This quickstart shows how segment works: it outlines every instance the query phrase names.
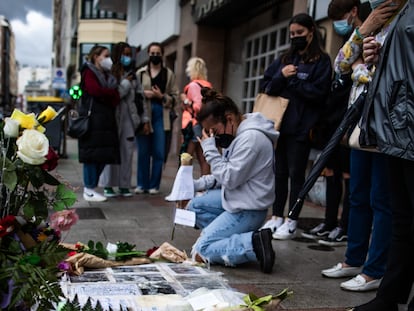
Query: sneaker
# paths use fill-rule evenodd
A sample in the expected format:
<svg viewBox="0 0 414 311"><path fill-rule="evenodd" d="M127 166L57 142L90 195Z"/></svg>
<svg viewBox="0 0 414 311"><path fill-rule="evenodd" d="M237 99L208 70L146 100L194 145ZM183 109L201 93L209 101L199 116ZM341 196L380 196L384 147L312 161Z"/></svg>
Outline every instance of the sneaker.
<svg viewBox="0 0 414 311"><path fill-rule="evenodd" d="M123 196L124 197L128 197L132 196L132 194L128 188L119 188L119 192L118 190L119 195Z"/></svg>
<svg viewBox="0 0 414 311"><path fill-rule="evenodd" d="M337 227L329 233L328 237L318 241L319 244L329 246L335 247L336 246L346 246L347 244L347 236L344 230L340 227Z"/></svg>
<svg viewBox="0 0 414 311"><path fill-rule="evenodd" d="M283 218L281 217L276 217L278 218L273 217L267 221L261 228L261 229L265 229L269 228L272 232L273 234L283 223Z"/></svg>
<svg viewBox="0 0 414 311"><path fill-rule="evenodd" d="M340 284L341 289L347 290L350 291L359 291L357 292L376 290L379 286L381 282L381 279L375 279L371 281L367 281L362 275L358 274L358 275L351 279L351 280L344 282Z"/></svg>
<svg viewBox="0 0 414 311"><path fill-rule="evenodd" d="M260 264L260 268L263 273L271 273L274 264L275 258L275 253L272 246L272 232L269 228L257 231L255 231L252 236L252 241L253 249Z"/></svg>
<svg viewBox="0 0 414 311"><path fill-rule="evenodd" d="M309 230L302 232L301 236L310 239L318 239L326 237L329 235L332 229L328 228L324 223L320 223L320 224L313 228Z"/></svg>
<svg viewBox="0 0 414 311"><path fill-rule="evenodd" d="M286 219L282 226L279 227L273 235L274 240L275 239L282 240L286 240L294 238L296 235L297 222L298 221L287 218Z"/></svg>
<svg viewBox="0 0 414 311"><path fill-rule="evenodd" d="M143 194L145 191L143 188L138 186L139 187L136 187L134 191L136 195L137 194Z"/></svg>
<svg viewBox="0 0 414 311"><path fill-rule="evenodd" d="M154 188L153 188L149 190L149 194L151 195L155 195L160 193L160 191L158 189Z"/></svg>
<svg viewBox="0 0 414 311"><path fill-rule="evenodd" d="M104 196L108 198L114 197L118 196L117 195L114 191L112 187L105 187L104 190Z"/></svg>
<svg viewBox="0 0 414 311"><path fill-rule="evenodd" d="M323 270L321 272L323 276L331 278L338 278L355 276L361 272L361 268L359 267L343 267L342 263L338 263L338 264L331 268Z"/></svg>
<svg viewBox="0 0 414 311"><path fill-rule="evenodd" d="M97 202L102 202L107 200L108 199L104 196L91 189L85 188L83 193L83 197L86 201Z"/></svg>

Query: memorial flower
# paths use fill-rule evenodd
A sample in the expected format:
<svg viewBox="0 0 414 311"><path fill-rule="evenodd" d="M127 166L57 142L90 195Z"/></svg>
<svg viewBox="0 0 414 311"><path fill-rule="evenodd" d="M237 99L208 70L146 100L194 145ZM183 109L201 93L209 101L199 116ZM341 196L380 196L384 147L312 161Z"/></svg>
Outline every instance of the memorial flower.
<svg viewBox="0 0 414 311"><path fill-rule="evenodd" d="M37 117L33 113L27 114L15 109L10 117L0 121L0 285L0 305L2 309L13 310L29 310L33 305L38 305L40 309L53 309L52 304L59 301L61 292L57 277L58 265L66 256L68 250L60 245L61 232L69 229L78 219L75 210L70 209L76 200L75 193L50 173L57 165L58 156L50 146L43 125L55 117L57 113L52 109L48 108Z"/></svg>

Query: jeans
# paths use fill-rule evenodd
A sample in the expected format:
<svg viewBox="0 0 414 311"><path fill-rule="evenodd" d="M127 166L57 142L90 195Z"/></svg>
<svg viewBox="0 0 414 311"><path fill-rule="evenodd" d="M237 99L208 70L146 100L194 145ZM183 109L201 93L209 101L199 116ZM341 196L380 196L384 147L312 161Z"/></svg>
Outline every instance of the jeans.
<svg viewBox="0 0 414 311"><path fill-rule="evenodd" d="M209 225L217 216L221 214L224 210L221 205L221 189L213 189L209 190L202 195L194 198L189 202L187 209L192 211L196 213L196 228L203 229Z"/></svg>
<svg viewBox="0 0 414 311"><path fill-rule="evenodd" d="M91 189L96 188L98 184L99 178L105 166L105 164L97 163L84 163L83 166L83 172L84 186L87 188Z"/></svg>
<svg viewBox="0 0 414 311"><path fill-rule="evenodd" d="M384 274L386 265L388 251L391 239L391 233L392 217L390 201L389 180L387 156L383 154L356 150L352 150L350 172L351 176L350 183L350 202L348 233L348 244L346 252L346 263L351 266L363 266L362 273L379 280Z"/></svg>
<svg viewBox="0 0 414 311"><path fill-rule="evenodd" d="M267 214L267 210L245 210L235 213L229 213L221 208L221 200L217 200L220 190L210 190L200 197L195 197L189 205L189 209L201 214L202 218L196 217L201 226L206 224L199 238L193 247L193 251L200 255L206 261L213 264L223 264L227 266L235 266L246 262L257 261L256 255L253 249L252 240L253 231L259 229L263 223ZM213 202L220 205L213 206Z"/></svg>
<svg viewBox="0 0 414 311"><path fill-rule="evenodd" d="M159 104L153 103L152 106L152 117L151 121L153 132L148 135L141 135L137 136L138 157L137 162L138 167L137 180L137 186L144 190L155 189L159 189L160 187L161 179L165 156L165 134L163 120L163 106Z"/></svg>

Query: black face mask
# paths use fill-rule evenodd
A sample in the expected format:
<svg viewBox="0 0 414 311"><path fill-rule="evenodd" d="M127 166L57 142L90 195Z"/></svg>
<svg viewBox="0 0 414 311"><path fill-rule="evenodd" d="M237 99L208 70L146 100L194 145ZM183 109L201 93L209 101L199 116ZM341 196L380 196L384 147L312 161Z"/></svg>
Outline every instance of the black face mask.
<svg viewBox="0 0 414 311"><path fill-rule="evenodd" d="M162 57L158 55L151 55L149 58L149 60L152 64L157 65L161 63L162 61Z"/></svg>
<svg viewBox="0 0 414 311"><path fill-rule="evenodd" d="M298 36L300 37L295 37L291 38L291 44L295 51L302 51L307 47L308 43L306 39L306 36Z"/></svg>
<svg viewBox="0 0 414 311"><path fill-rule="evenodd" d="M223 133L225 134L220 134L216 135L215 140L216 140L216 144L222 148L228 148L232 142L235 138L236 137L230 134L227 134Z"/></svg>

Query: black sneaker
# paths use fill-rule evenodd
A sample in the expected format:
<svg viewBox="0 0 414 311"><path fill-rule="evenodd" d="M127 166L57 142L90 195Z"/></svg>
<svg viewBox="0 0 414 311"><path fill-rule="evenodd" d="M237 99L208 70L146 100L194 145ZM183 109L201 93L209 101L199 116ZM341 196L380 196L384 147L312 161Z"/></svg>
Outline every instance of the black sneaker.
<svg viewBox="0 0 414 311"><path fill-rule="evenodd" d="M310 239L321 239L328 236L332 229L333 228L329 228L323 223L322 223L313 228L313 229L302 232L301 236Z"/></svg>
<svg viewBox="0 0 414 311"><path fill-rule="evenodd" d="M346 246L347 244L347 235L345 231L340 227L335 227L337 228L333 229L327 237L323 239L318 241L319 244L329 246L335 247L336 246Z"/></svg>
<svg viewBox="0 0 414 311"><path fill-rule="evenodd" d="M275 253L272 246L272 231L268 228L253 232L252 240L253 249L260 264L260 268L263 273L271 273L274 264L275 258Z"/></svg>

